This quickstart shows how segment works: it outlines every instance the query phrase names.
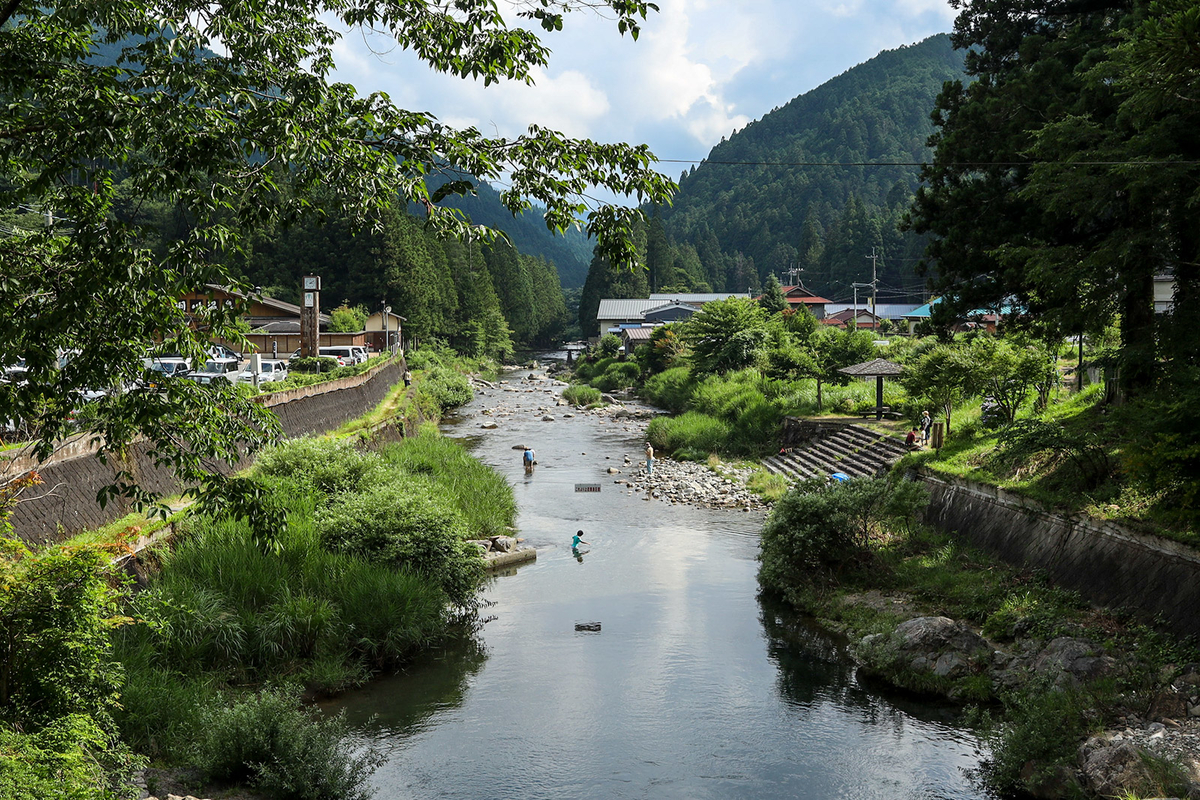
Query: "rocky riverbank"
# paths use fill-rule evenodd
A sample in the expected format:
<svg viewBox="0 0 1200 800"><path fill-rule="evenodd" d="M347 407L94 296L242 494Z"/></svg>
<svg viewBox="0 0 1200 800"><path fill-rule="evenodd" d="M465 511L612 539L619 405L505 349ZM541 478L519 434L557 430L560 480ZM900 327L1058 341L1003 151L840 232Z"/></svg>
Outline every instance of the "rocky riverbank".
<svg viewBox="0 0 1200 800"><path fill-rule="evenodd" d="M648 474L644 460L632 461L626 456L624 471L632 470L631 477L615 479L615 483L625 486L630 494L642 494L646 500L658 499L675 504L683 504L709 508L733 509L743 511L760 510L767 507L763 500L747 488L745 482L752 473L751 469L726 467L726 477L716 474L706 466L690 462L679 462L666 458L655 458L652 474Z"/></svg>
<svg viewBox="0 0 1200 800"><path fill-rule="evenodd" d="M867 635L852 643L851 651L864 677L875 677L904 688L943 694L953 699L989 702L1003 694L1028 691L1077 692L1082 696L1102 696L1104 684L1124 687L1105 702L1116 704L1091 713L1119 724L1091 737L1079 747L1075 763L1041 763L1032 759L1021 766L1021 776L1033 797L1054 799L1072 797L1080 786L1097 797L1161 797L1165 793L1200 800L1200 665L1166 666L1155 676L1139 676L1137 658L1081 636L1059 636L1049 640L1023 636L1001 645L962 622L939 616L912 616L889 632ZM847 605L863 604L879 610L881 601L894 613L913 613L909 598L885 598L876 591L842 598Z"/></svg>
<svg viewBox="0 0 1200 800"><path fill-rule="evenodd" d="M559 423L574 419L588 419L600 425L617 427L643 440L648 421L662 412L614 395L604 395L607 404L593 408L577 408L561 398L561 392L568 384L535 370L518 381L494 384L477 380L476 392L492 401L479 412L485 419L477 425L483 430L501 430L513 422L533 418L546 423ZM678 462L666 457L655 458L653 475L647 473L644 456L640 453L623 454L621 462L606 467L616 484L626 487L628 493L644 495L645 499L708 508L747 511L764 509L768 506L759 496L748 489L745 483L754 472L752 468L723 465L720 475L705 465L689 462Z"/></svg>

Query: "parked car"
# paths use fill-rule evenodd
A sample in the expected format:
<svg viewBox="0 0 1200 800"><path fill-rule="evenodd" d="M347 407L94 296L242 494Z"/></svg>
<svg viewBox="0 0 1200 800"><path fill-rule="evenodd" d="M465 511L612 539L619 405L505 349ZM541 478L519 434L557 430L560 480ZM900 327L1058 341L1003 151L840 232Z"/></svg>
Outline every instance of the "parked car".
<svg viewBox="0 0 1200 800"><path fill-rule="evenodd" d="M351 365L360 363L353 347L349 346L330 346L318 348L320 355L337 358L340 365Z"/></svg>
<svg viewBox="0 0 1200 800"><path fill-rule="evenodd" d="M213 359L206 362L203 368L193 373L188 377L202 385L228 384L234 382L239 366L238 359L221 358L223 359Z"/></svg>
<svg viewBox="0 0 1200 800"><path fill-rule="evenodd" d="M282 381L288 377L288 366L286 361L274 359L265 359L261 361L258 377L258 383ZM238 382L253 383L256 375L248 364L238 374L236 379Z"/></svg>
<svg viewBox="0 0 1200 800"><path fill-rule="evenodd" d="M0 373L0 382L7 383L20 383L24 382L27 369L24 358L18 357L14 365L4 368Z"/></svg>
<svg viewBox="0 0 1200 800"><path fill-rule="evenodd" d="M218 344L211 344L207 351L210 358L215 360L226 359L232 359L240 361L241 359L240 355L226 346Z"/></svg>
<svg viewBox="0 0 1200 800"><path fill-rule="evenodd" d="M168 380L184 378L191 374L191 367L184 358L173 356L166 356L155 358L148 358L143 361L148 372L155 373L141 379L139 383L150 388L159 388Z"/></svg>
<svg viewBox="0 0 1200 800"><path fill-rule="evenodd" d="M343 367L351 363L359 363L354 360L354 356L347 347L326 347L318 349L318 354L326 359L337 359L337 367ZM300 358L300 351L298 347L288 358L288 362Z"/></svg>
<svg viewBox="0 0 1200 800"><path fill-rule="evenodd" d="M369 352L365 346L352 346L351 348L355 355L358 363L365 363L369 358Z"/></svg>

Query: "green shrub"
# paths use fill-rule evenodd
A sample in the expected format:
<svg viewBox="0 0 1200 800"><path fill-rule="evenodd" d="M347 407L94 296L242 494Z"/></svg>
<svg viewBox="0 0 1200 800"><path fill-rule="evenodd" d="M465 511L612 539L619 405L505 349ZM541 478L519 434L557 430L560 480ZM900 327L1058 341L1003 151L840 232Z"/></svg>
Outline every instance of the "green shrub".
<svg viewBox="0 0 1200 800"><path fill-rule="evenodd" d="M579 381L588 382L594 377L600 375L607 371L613 365L618 363L615 358L609 357L590 361L583 359L579 360L576 365L575 376Z"/></svg>
<svg viewBox="0 0 1200 800"><path fill-rule="evenodd" d="M327 495L362 490L382 468L382 461L378 456L358 451L348 440L303 437L289 440L263 451L256 460L256 469L259 474L270 477L288 479L306 490L315 490Z"/></svg>
<svg viewBox="0 0 1200 800"><path fill-rule="evenodd" d="M602 357L607 358L615 357L619 352L622 345L622 341L620 337L615 334L608 333L601 337L597 346L598 351Z"/></svg>
<svg viewBox="0 0 1200 800"><path fill-rule="evenodd" d="M125 620L119 616L108 554L98 547L54 548L35 555L14 540L3 540L0 555L0 639L5 643L0 650L0 720L31 733L60 719L82 714L104 725L117 704L117 694L121 681L121 669L112 654L110 632Z"/></svg>
<svg viewBox="0 0 1200 800"><path fill-rule="evenodd" d="M891 482L883 478L859 478L846 482L826 485L820 478L799 483L776 505L766 523L761 536L759 581L764 587L786 595L817 580L828 577L846 565L866 558L884 523L901 519L910 520L928 500L928 494L922 485L908 481Z"/></svg>
<svg viewBox="0 0 1200 800"><path fill-rule="evenodd" d="M304 373L331 373L340 368L337 359L329 356L309 356L292 359L289 363L289 372Z"/></svg>
<svg viewBox="0 0 1200 800"><path fill-rule="evenodd" d="M115 742L111 734L86 715L66 715L33 733L24 733L0 724L0 796L8 800L46 800L50 798L69 798L73 800L114 800L137 797L138 791L130 786L135 762L127 749Z"/></svg>
<svg viewBox="0 0 1200 800"><path fill-rule="evenodd" d="M1078 759L1077 748L1097 724L1091 713L1093 701L1085 690L1069 687L1056 687L1046 681L1028 687L1005 698L1006 713L1003 723L995 724L987 714L982 719L986 740L990 746L990 755L983 760L978 771L983 783L1001 796L1027 792L1051 773L1057 767L1067 767L1073 770ZM1082 795L1079 786L1074 785L1075 793Z"/></svg>
<svg viewBox="0 0 1200 800"><path fill-rule="evenodd" d="M773 451L777 446L783 416L777 407L760 397L753 400L733 419L731 435L727 442L726 451L746 455L760 455Z"/></svg>
<svg viewBox="0 0 1200 800"><path fill-rule="evenodd" d="M319 511L316 520L322 542L331 549L407 569L437 583L455 604L468 606L483 577L483 564L476 547L465 543L469 531L463 516L451 501L429 481L413 477L375 485L359 492L339 496L326 508Z"/></svg>
<svg viewBox="0 0 1200 800"><path fill-rule="evenodd" d="M348 728L343 718L325 718L316 710L299 708L299 690L269 689L245 697L230 706L210 710L196 723L200 736L195 748L194 761L209 780L242 784L273 797L300 800L365 800L373 795L366 782L383 759L373 748L362 754L347 740Z"/></svg>
<svg viewBox="0 0 1200 800"><path fill-rule="evenodd" d="M648 402L676 413L681 413L686 410L696 386L688 367L674 367L649 378L639 392Z"/></svg>
<svg viewBox="0 0 1200 800"><path fill-rule="evenodd" d="M436 366L426 371L417 384L417 391L432 400L441 412L469 403L473 397L473 392L466 376L448 367Z"/></svg>
<svg viewBox="0 0 1200 800"><path fill-rule="evenodd" d="M592 378L590 382L593 387L603 392L609 392L633 386L637 381L640 374L640 368L634 360L622 362L615 362L608 365L602 374Z"/></svg>
<svg viewBox="0 0 1200 800"><path fill-rule="evenodd" d="M586 385L576 384L567 387L562 393L563 399L578 407L585 407L602 401L602 394L600 390Z"/></svg>
<svg viewBox="0 0 1200 800"><path fill-rule="evenodd" d="M729 436L730 428L725 422L696 412L688 412L677 417L658 417L652 420L647 430L647 437L655 448L668 452L674 452L678 458L681 451L687 450L689 458L706 458L709 453L718 452L723 449Z"/></svg>

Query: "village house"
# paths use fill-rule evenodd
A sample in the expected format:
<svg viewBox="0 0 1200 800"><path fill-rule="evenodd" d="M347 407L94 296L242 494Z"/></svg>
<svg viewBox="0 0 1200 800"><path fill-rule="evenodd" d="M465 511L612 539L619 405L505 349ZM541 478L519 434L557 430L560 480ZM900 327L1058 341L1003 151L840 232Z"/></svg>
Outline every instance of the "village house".
<svg viewBox="0 0 1200 800"><path fill-rule="evenodd" d="M257 352L274 357L286 357L300 347L300 306L263 295L249 296L222 286L208 285L203 292L187 292L177 302L178 307L191 317L197 312L206 308L232 307L235 301L248 301L246 320L249 325L247 353ZM366 331L342 333L328 331L329 315L320 314L319 346L355 345L366 346ZM240 344L217 338L216 343L238 351Z"/></svg>

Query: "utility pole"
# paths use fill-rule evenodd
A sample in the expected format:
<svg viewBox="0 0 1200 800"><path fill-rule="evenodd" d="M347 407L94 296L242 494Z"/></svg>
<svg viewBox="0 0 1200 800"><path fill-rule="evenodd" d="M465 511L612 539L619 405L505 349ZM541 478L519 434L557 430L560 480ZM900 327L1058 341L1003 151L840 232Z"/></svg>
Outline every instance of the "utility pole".
<svg viewBox="0 0 1200 800"><path fill-rule="evenodd" d="M875 247L872 247L872 251L871 255L865 257L872 260L872 279L871 286L872 290L871 305L871 311L873 315L878 313L876 311L877 287L877 260L878 258Z"/></svg>
<svg viewBox="0 0 1200 800"><path fill-rule="evenodd" d="M854 323L857 328L858 300L857 293L859 288L864 288L873 287L873 284L855 282L851 284L854 291Z"/></svg>

